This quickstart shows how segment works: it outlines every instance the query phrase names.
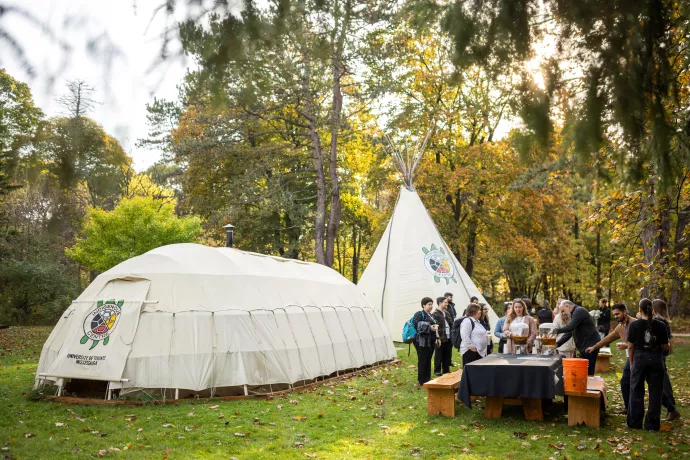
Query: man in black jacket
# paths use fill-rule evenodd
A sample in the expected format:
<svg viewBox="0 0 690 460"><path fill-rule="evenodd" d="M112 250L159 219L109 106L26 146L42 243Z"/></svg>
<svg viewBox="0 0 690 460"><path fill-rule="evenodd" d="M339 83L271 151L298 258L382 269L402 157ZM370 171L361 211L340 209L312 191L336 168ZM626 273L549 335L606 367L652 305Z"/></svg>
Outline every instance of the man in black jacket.
<svg viewBox="0 0 690 460"><path fill-rule="evenodd" d="M557 342L557 348L565 343L572 337L579 352L580 358L589 360L588 375L594 375L596 362L599 350L595 350L590 353L585 352L587 348L592 347L598 343L600 339L594 320L586 309L576 305L568 300L564 300L561 305L560 309L567 309L571 314L571 321L564 327L555 329L554 333L563 335Z"/></svg>
<svg viewBox="0 0 690 460"><path fill-rule="evenodd" d="M455 307L455 303L453 301L453 294L449 292L446 292L444 296L447 300L448 301L447 308L447 309L450 314L453 321L455 320L457 316L457 312Z"/></svg>
<svg viewBox="0 0 690 460"><path fill-rule="evenodd" d="M599 308L600 314L598 322L599 326L603 327L603 331L605 336L609 334L610 330L611 318L611 310L608 305L608 301L605 297L599 300Z"/></svg>
<svg viewBox="0 0 690 460"><path fill-rule="evenodd" d="M439 326L437 332L437 336L442 343L436 347L434 354L434 373L437 377L449 372L452 360L452 344L450 338L450 332L453 325L453 320L448 310L448 302L446 297L438 297L437 302L438 308L432 312L432 316Z"/></svg>

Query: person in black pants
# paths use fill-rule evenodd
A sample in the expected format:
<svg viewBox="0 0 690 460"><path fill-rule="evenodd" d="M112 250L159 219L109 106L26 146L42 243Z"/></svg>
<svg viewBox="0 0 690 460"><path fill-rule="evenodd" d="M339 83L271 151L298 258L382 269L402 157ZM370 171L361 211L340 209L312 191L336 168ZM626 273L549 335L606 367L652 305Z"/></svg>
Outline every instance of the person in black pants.
<svg viewBox="0 0 690 460"><path fill-rule="evenodd" d="M598 325L603 328L604 336L608 335L610 331L611 319L611 310L608 305L608 299L602 298L599 303L599 308L600 314L598 322Z"/></svg>
<svg viewBox="0 0 690 460"><path fill-rule="evenodd" d="M660 431L661 404L663 392L664 373L663 352L669 351L668 338L666 327L662 322L655 319L651 300L646 298L641 300L639 305L640 309L639 318L630 325L627 338L629 347L629 359L631 363L631 389L627 419L627 427L635 429L645 428L649 431ZM646 415L644 406L645 390L645 381L649 391L649 403Z"/></svg>
<svg viewBox="0 0 690 460"><path fill-rule="evenodd" d="M485 304L479 304L481 308L481 315L478 320L487 332L491 332L491 328L489 318L489 307ZM493 353L493 343L491 339L487 339L487 355Z"/></svg>
<svg viewBox="0 0 690 460"><path fill-rule="evenodd" d="M444 297L447 299L448 303L447 309L451 316L453 321L455 320L457 316L457 312L455 307L455 303L453 301L453 294L449 292L445 292Z"/></svg>
<svg viewBox="0 0 690 460"><path fill-rule="evenodd" d="M421 300L422 310L416 312L413 317L413 323L417 332L414 343L418 358L418 382L420 386L427 382L431 379L431 362L435 347L441 343L437 336L438 325L430 314L433 307L433 299L426 297Z"/></svg>
<svg viewBox="0 0 690 460"><path fill-rule="evenodd" d="M665 420L669 422L677 420L681 415L677 410L671 382L666 363L666 359L670 351L666 353L663 353L664 369L665 373L664 378L662 401L662 406L667 409L667 416ZM666 326L669 343L669 351L671 346L672 335L667 305L662 299L655 299L652 304L655 318L660 321Z"/></svg>
<svg viewBox="0 0 690 460"><path fill-rule="evenodd" d="M597 357L599 353L598 349L588 353L586 351L589 347L593 347L600 339L594 321L588 311L582 307L576 305L572 302L568 300L564 300L559 308L568 310L571 314L571 321L565 326L554 330L555 334L563 334L556 344L558 348L565 343L572 337L581 358L589 360L588 375L594 375Z"/></svg>
<svg viewBox="0 0 690 460"><path fill-rule="evenodd" d="M434 356L434 375L439 376L450 372L450 367L452 359L452 343L450 339L450 332L453 324L453 320L450 313L447 309L448 302L446 297L437 297L437 309L433 311L432 316L439 326L437 335L441 342L440 346L435 349Z"/></svg>

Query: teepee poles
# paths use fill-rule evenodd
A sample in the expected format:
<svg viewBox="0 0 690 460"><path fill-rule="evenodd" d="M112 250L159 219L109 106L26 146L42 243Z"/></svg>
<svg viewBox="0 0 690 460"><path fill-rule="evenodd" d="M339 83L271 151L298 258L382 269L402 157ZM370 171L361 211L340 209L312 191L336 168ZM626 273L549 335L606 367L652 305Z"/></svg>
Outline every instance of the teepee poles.
<svg viewBox="0 0 690 460"><path fill-rule="evenodd" d="M383 136L385 140L384 149L394 160L396 165L396 169L402 174L404 186L409 190L414 191L414 180L419 163L423 156L429 139L433 130L433 125L427 132L424 138L419 138L415 144L408 146L403 150L399 149L390 137L383 131Z"/></svg>

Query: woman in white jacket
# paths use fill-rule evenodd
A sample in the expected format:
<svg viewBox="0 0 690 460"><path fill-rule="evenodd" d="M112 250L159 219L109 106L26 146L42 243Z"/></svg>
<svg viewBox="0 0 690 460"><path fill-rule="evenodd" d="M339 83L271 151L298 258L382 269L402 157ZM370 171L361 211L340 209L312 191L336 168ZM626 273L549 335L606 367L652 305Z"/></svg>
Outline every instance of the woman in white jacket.
<svg viewBox="0 0 690 460"><path fill-rule="evenodd" d="M486 356L487 352L487 331L479 321L482 311L481 307L477 304L472 303L468 306L466 312L466 317L462 321L460 328L461 340L460 353L462 357L463 367L468 363L479 360Z"/></svg>

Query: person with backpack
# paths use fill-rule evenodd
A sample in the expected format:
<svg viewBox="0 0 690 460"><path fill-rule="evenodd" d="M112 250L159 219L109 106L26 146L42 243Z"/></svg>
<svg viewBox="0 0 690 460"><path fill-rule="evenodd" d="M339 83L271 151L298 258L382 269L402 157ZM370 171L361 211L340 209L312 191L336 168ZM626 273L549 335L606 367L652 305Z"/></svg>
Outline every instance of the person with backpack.
<svg viewBox="0 0 690 460"><path fill-rule="evenodd" d="M635 429L640 429L644 428L649 431L659 431L663 391L664 375L663 353L669 351L667 328L661 321L655 319L651 299L643 298L639 304L639 319L635 320L629 327L627 338L628 343L629 359L631 366L631 382L629 406L627 417L627 427ZM644 405L646 381L649 393L649 400L646 415Z"/></svg>
<svg viewBox="0 0 690 460"><path fill-rule="evenodd" d="M442 344L435 349L434 356L434 373L437 377L449 372L452 358L451 328L453 324L453 320L448 308L448 301L446 297L437 297L437 308L433 311L432 316L439 326L437 334Z"/></svg>
<svg viewBox="0 0 690 460"><path fill-rule="evenodd" d="M482 313L481 307L477 304L471 303L466 310L467 316L459 319L460 353L462 357L463 367L467 364L481 359L487 355L487 331L482 325L479 320Z"/></svg>
<svg viewBox="0 0 690 460"><path fill-rule="evenodd" d="M428 297L424 297L421 301L422 310L416 312L411 320L413 326L416 332L413 343L417 352L418 360L418 382L420 386L427 382L431 379L431 362L435 347L442 345L437 334L439 325L430 314L433 308L433 300Z"/></svg>
<svg viewBox="0 0 690 460"><path fill-rule="evenodd" d="M666 302L661 299L655 299L652 303L655 319L661 321L666 326L669 342L669 352L663 353L664 371L665 371L662 398L662 406L667 409L667 416L665 420L669 422L674 421L681 417L676 408L676 404L666 362L666 357L672 352L672 336L670 322L670 318Z"/></svg>

